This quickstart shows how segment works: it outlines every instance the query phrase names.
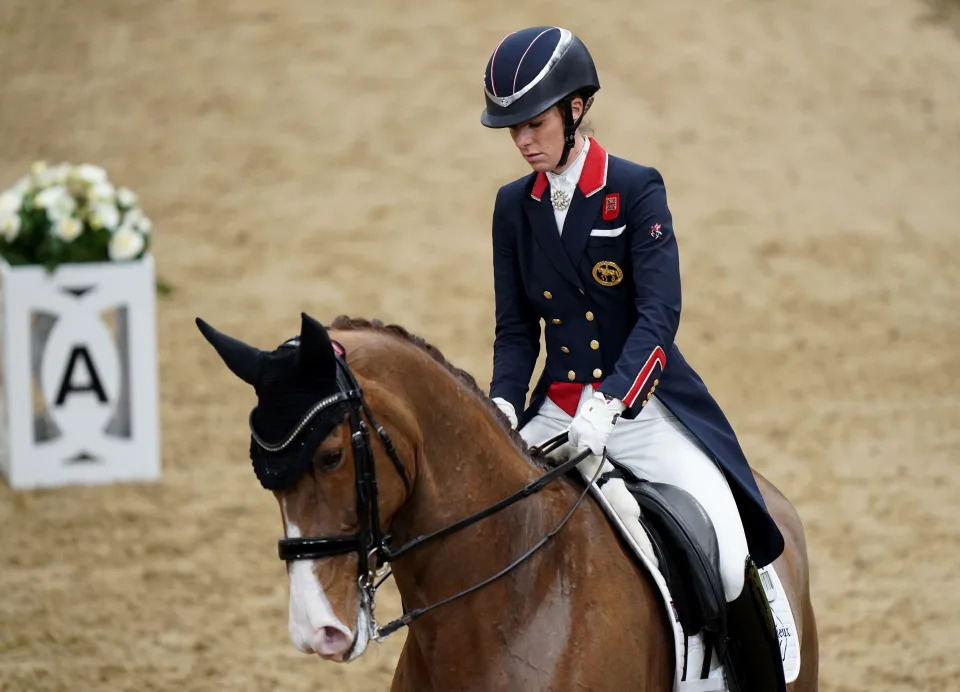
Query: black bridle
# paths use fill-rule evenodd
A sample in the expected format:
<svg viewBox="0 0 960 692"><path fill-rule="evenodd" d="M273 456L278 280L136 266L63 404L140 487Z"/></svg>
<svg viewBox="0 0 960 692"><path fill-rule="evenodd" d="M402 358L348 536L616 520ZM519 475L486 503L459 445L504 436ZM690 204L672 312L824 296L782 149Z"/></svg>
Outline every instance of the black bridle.
<svg viewBox="0 0 960 692"><path fill-rule="evenodd" d="M283 538L278 541L278 555L283 561L318 559L353 553L358 555L359 585L362 605L369 614L375 640L380 640L432 610L476 591L505 575L527 560L553 537L567 522L579 506L603 467L603 463L598 464L596 473L563 519L527 551L513 562L481 582L442 600L410 612L382 627L377 625L373 616L376 591L389 575L388 563L429 542L452 534L498 512L539 491L558 478L570 471L591 453L587 450L560 464L499 502L437 531L417 537L396 548L390 546L390 536L381 529L376 468L368 428L373 428L387 452L409 495L412 487L406 471L386 430L376 422L359 384L343 357L337 354L337 382L341 392L315 404L288 439L288 443L322 414L325 409L336 404L348 403L351 444L354 456L358 529L354 534L345 536ZM564 444L567 436L565 432L532 451L547 455ZM278 446L261 441L254 431L254 442L268 451Z"/></svg>

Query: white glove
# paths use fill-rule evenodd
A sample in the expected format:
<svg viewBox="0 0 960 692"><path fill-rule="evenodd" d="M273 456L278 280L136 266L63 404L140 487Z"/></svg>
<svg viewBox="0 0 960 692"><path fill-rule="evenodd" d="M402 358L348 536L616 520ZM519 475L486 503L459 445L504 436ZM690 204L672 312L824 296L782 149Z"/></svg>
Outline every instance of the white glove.
<svg viewBox="0 0 960 692"><path fill-rule="evenodd" d="M497 397L492 400L504 415L508 418L513 429L516 429L518 425L518 420L514 406L503 398Z"/></svg>
<svg viewBox="0 0 960 692"><path fill-rule="evenodd" d="M582 404L571 424L569 430L569 443L579 452L588 449L595 455L601 455L617 420L626 407L619 399L609 398L599 392L595 392L593 398L589 399Z"/></svg>

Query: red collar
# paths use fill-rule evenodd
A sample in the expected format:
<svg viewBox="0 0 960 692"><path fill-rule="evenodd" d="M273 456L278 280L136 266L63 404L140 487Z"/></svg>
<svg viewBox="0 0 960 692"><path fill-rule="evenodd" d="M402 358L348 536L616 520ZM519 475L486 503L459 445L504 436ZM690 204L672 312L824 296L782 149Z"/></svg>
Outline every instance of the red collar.
<svg viewBox="0 0 960 692"><path fill-rule="evenodd" d="M597 192L606 185L608 162L608 154L593 138L589 138L590 144L579 180L578 186L585 197L589 197ZM544 192L549 184L545 172L538 172L530 195L537 201L540 201Z"/></svg>

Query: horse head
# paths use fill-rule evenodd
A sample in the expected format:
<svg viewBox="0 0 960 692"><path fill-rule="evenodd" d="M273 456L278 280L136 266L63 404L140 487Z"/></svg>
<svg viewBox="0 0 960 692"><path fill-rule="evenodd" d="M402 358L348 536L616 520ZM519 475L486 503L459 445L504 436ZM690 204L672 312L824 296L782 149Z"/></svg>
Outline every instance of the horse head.
<svg viewBox="0 0 960 692"><path fill-rule="evenodd" d="M413 459L416 431L410 429L402 414L392 415L375 386L366 387L398 453L392 455L397 468L391 468L391 458L378 435L366 435L368 468L358 459L365 453L356 445L368 427L360 424L367 402L350 369L337 363L343 348L331 341L326 329L317 321L303 313L300 334L270 351L263 351L224 334L198 318L197 325L231 371L254 388L258 401L250 416L250 454L259 482L273 492L280 506L286 538L281 544L281 557L286 559L289 582L289 635L296 649L332 660L347 661L360 657L374 633L370 603L363 591L364 578L376 572L376 555L367 554L407 497L411 468L401 467L398 458ZM369 486L360 481L365 472L375 480L371 508Z"/></svg>

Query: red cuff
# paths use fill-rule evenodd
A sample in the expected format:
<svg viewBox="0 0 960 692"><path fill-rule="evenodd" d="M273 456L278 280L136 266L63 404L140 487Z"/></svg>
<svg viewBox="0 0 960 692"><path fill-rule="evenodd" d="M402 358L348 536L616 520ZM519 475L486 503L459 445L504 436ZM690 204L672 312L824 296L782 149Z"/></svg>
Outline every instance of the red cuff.
<svg viewBox="0 0 960 692"><path fill-rule="evenodd" d="M662 347L656 346L631 386L623 400L625 405L632 408L637 400L642 398L644 406L658 384L666 365L666 357Z"/></svg>

